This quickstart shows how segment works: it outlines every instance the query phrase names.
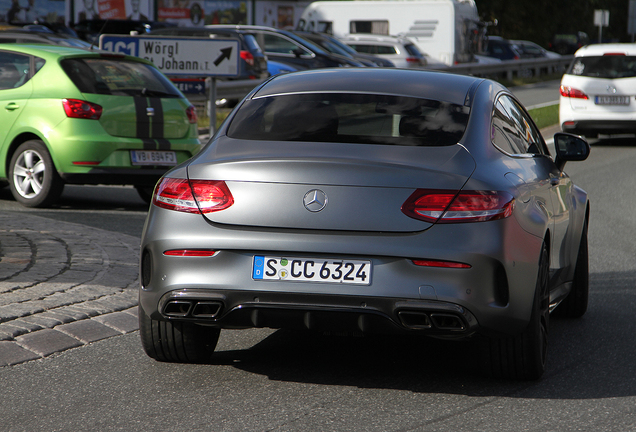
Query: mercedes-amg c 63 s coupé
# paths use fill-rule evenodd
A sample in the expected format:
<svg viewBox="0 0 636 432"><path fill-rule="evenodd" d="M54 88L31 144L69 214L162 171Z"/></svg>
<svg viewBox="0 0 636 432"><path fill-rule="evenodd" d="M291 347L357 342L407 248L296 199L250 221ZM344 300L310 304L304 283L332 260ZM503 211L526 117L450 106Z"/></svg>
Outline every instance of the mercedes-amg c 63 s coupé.
<svg viewBox="0 0 636 432"><path fill-rule="evenodd" d="M200 153L165 174L155 188L141 243L140 334L146 354L159 361L205 362L211 359L221 329L268 327L371 334L395 332L479 341L486 371L492 376L520 379L537 379L544 373L550 312L576 318L586 312L588 296L588 196L564 173L565 162L586 160L590 150L584 138L564 133L556 133L553 153L519 100L503 86L487 79L427 71L384 68L342 68L278 74L255 89L239 104Z"/></svg>

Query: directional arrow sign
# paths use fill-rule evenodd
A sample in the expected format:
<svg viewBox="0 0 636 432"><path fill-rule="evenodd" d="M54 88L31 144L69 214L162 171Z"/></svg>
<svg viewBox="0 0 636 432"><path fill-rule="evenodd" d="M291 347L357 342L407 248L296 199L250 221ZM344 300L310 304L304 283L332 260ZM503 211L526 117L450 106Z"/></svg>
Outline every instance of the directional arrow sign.
<svg viewBox="0 0 636 432"><path fill-rule="evenodd" d="M101 35L99 47L103 50L140 57L152 61L165 75L176 76L236 77L239 73L239 41L235 39L218 39L183 37L144 36Z"/></svg>

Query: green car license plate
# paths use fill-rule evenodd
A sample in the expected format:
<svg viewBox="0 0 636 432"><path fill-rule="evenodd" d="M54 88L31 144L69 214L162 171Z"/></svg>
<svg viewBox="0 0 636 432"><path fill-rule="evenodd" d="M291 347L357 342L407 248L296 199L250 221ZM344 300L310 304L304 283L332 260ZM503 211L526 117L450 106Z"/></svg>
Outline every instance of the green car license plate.
<svg viewBox="0 0 636 432"><path fill-rule="evenodd" d="M131 150L131 161L132 165L152 165L173 166L177 164L176 152L172 151L141 150Z"/></svg>
<svg viewBox="0 0 636 432"><path fill-rule="evenodd" d="M371 261L306 258L289 258L266 256L255 256L253 263L253 280L277 280L291 282L304 282L336 283L366 285L370 285L372 266Z"/></svg>

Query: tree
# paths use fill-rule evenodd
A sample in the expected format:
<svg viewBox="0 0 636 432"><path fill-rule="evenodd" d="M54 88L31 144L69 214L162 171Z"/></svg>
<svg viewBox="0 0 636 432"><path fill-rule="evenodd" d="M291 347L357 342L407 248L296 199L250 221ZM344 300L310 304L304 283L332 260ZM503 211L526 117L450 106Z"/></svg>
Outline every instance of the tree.
<svg viewBox="0 0 636 432"><path fill-rule="evenodd" d="M501 36L508 39L531 40L547 48L554 34L563 33L575 33L579 31L586 32L594 43L598 37L598 28L594 24L594 10L599 9L609 10L610 14L609 26L603 28L603 41L631 42L631 35L627 34L628 0L534 0L530 2L512 2L508 0L476 0L477 7L482 20L486 22L493 22L497 19L497 26L489 25L487 33Z"/></svg>

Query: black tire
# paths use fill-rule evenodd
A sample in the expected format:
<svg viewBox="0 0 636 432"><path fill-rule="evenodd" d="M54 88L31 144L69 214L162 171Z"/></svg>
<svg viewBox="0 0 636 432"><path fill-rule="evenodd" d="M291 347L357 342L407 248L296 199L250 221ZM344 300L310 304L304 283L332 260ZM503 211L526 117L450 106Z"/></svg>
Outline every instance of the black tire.
<svg viewBox="0 0 636 432"><path fill-rule="evenodd" d="M220 328L201 326L191 323L154 320L147 316L140 304L138 312L141 342L146 354L157 361L187 363L205 363L210 361L219 338Z"/></svg>
<svg viewBox="0 0 636 432"><path fill-rule="evenodd" d="M548 338L549 320L549 257L547 249L544 243L540 257L539 268L531 316L528 326L520 335L499 338L495 337L485 338L482 345L486 371L491 376L499 378L529 380L539 379L545 371Z"/></svg>
<svg viewBox="0 0 636 432"><path fill-rule="evenodd" d="M154 187L150 186L142 186L136 185L135 188L139 196L146 204L150 204L151 203L154 190Z"/></svg>
<svg viewBox="0 0 636 432"><path fill-rule="evenodd" d="M559 316L569 318L579 318L584 315L587 310L589 294L589 264L588 241L588 234L587 223L585 223L578 252L573 281L571 290L567 297L560 303L554 312Z"/></svg>
<svg viewBox="0 0 636 432"><path fill-rule="evenodd" d="M65 185L58 174L45 144L39 140L31 140L23 143L16 150L11 159L9 167L9 183L12 194L16 200L26 207L47 207L54 203L60 196Z"/></svg>

